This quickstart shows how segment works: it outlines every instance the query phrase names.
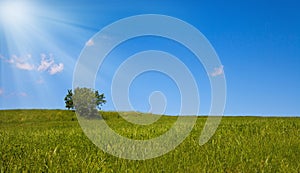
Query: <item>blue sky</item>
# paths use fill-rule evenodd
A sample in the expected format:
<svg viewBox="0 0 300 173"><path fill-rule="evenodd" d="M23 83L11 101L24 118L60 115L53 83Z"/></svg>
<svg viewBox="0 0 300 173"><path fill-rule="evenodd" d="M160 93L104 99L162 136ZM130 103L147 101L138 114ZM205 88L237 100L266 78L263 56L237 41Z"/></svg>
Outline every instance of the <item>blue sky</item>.
<svg viewBox="0 0 300 173"><path fill-rule="evenodd" d="M68 89L72 88L73 71L81 51L91 37L104 27L120 19L134 15L145 14L161 14L176 17L191 24L203 33L214 47L224 67L227 85L227 99L225 115L300 115L300 22L300 1L247 1L177 1L173 0L103 1L61 1L57 0L45 1L26 1L0 0L1 13L0 24L0 109L33 108L64 109L64 103L63 99ZM175 42L166 39L151 36L133 39L123 43L107 56L105 61L97 76L96 88L107 96L108 103L102 108L106 110L114 110L110 95L111 76L119 64L134 53L145 50L152 49L165 51L180 57L196 78L199 87L201 100L200 113L207 114L210 107L210 85L206 72L191 52ZM166 76L155 72L148 72L135 79L130 89L130 98L134 107L139 111L149 111L148 96L153 91L159 90L164 93L168 102L166 113L171 114L178 112L180 104L180 94L177 89L175 83Z"/></svg>

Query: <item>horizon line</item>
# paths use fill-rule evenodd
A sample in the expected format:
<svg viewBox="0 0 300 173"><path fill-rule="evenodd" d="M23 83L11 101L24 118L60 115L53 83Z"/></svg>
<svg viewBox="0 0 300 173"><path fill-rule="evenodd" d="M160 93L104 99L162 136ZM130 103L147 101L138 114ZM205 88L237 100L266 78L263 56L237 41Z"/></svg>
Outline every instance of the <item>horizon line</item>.
<svg viewBox="0 0 300 173"><path fill-rule="evenodd" d="M220 116L231 117L238 117L236 116L243 117L294 117L298 118L300 117L300 113L299 115L293 114L295 115L285 115L267 114L233 114L215 115L207 115L203 114L195 115L178 115L166 114L162 114L165 116L198 116L209 117L207 116L216 117ZM72 110L65 109L59 108L0 108L0 111L5 111L22 110L54 110L71 111L75 111L74 109ZM147 112L133 111L124 111L106 110L100 110L98 111L109 112L135 112L145 114L150 114L157 115L159 114L155 114Z"/></svg>

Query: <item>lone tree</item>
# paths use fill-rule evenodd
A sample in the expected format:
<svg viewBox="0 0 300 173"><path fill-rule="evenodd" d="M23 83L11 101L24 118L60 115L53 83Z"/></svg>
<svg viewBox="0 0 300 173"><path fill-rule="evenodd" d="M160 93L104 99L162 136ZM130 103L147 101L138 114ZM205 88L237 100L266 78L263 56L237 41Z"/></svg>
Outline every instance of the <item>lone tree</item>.
<svg viewBox="0 0 300 173"><path fill-rule="evenodd" d="M94 118L98 117L98 112L97 108L100 109L102 105L106 103L105 97L103 93L101 95L96 89L96 91L90 88L76 88L73 94L72 90L68 90L68 93L65 98L66 108L71 109L75 109L78 114L83 117L90 118Z"/></svg>

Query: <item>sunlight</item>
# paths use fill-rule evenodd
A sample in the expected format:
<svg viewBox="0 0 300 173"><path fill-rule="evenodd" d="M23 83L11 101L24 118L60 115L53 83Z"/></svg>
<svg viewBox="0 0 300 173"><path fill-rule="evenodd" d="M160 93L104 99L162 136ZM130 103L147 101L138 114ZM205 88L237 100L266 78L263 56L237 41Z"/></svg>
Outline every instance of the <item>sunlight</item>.
<svg viewBox="0 0 300 173"><path fill-rule="evenodd" d="M23 2L19 1L6 1L5 3L1 4L0 10L1 16L1 20L2 20L4 24L17 24L19 25L27 22L30 18L30 10L28 7L28 5Z"/></svg>
<svg viewBox="0 0 300 173"><path fill-rule="evenodd" d="M72 64L75 64L75 58L80 50L74 51L73 47L83 46L87 38L81 34L72 34L80 32L83 33L92 31L83 25L74 23L71 19L66 18L64 12L57 11L55 7L40 4L39 2L32 1L10 0L0 0L0 70L5 69L8 77L0 79L0 87L5 89L5 96L13 101L12 106L16 105L28 107L34 107L33 104L37 100L40 107L47 107L50 100L55 100L54 105L60 104L60 100L51 93L57 93L59 86L55 80L60 80L65 81L69 80L66 76L72 76ZM38 68L41 63L42 57L42 53L51 59L49 56L53 56L53 61L56 61L51 65L58 65L63 66L63 74L54 75L59 72L49 72L50 68L46 70L41 70ZM71 53L66 50L72 50ZM74 44L70 45L71 41Z"/></svg>

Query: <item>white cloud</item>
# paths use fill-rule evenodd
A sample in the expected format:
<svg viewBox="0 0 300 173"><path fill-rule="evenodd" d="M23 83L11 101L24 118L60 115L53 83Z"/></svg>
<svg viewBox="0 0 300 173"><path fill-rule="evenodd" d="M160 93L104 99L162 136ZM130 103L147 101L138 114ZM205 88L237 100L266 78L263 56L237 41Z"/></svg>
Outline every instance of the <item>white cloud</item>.
<svg viewBox="0 0 300 173"><path fill-rule="evenodd" d="M30 71L35 69L35 68L34 64L29 63L28 60L29 59L31 58L31 54L29 54L25 57L19 57L15 55L12 55L10 59L6 59L5 57L0 58L2 59L6 62L10 64L16 65L14 66L19 69L26 70Z"/></svg>
<svg viewBox="0 0 300 173"><path fill-rule="evenodd" d="M30 71L35 69L35 66L32 64L25 62L27 63L21 63L17 62L16 65L16 67L23 70L27 70Z"/></svg>
<svg viewBox="0 0 300 173"><path fill-rule="evenodd" d="M64 67L64 64L63 63L55 64L55 62L52 54L49 54L49 58L48 59L46 54L41 54L41 60L40 64L37 69L38 71L43 72L41 71L45 71L47 70L50 75L53 75L62 71L63 71Z"/></svg>
<svg viewBox="0 0 300 173"><path fill-rule="evenodd" d="M45 55L43 54L42 53L41 58L42 58L40 64L37 69L39 71L44 71L48 69L54 62L54 60L52 59L47 59Z"/></svg>
<svg viewBox="0 0 300 173"><path fill-rule="evenodd" d="M8 63L12 64L13 63L16 61L13 59L17 57L15 55L13 55L12 58L7 58L2 55L0 55L0 59L5 62Z"/></svg>
<svg viewBox="0 0 300 173"><path fill-rule="evenodd" d="M94 45L94 41L91 39L90 39L86 42L86 46L93 46Z"/></svg>
<svg viewBox="0 0 300 173"><path fill-rule="evenodd" d="M52 54L49 54L49 58L48 59L46 54L41 54L41 60L40 64L37 69L39 71L45 71L47 70L50 75L52 75L60 72L63 71L64 68L64 64L61 63L57 64L53 63L55 62Z"/></svg>
<svg viewBox="0 0 300 173"><path fill-rule="evenodd" d="M11 59L19 61L21 61L21 58L18 58L17 55L13 55L12 54Z"/></svg>
<svg viewBox="0 0 300 173"><path fill-rule="evenodd" d="M62 71L63 71L64 67L64 64L60 63L59 64L55 64L51 66L49 70L49 74L53 75Z"/></svg>
<svg viewBox="0 0 300 173"><path fill-rule="evenodd" d="M55 64L55 62L52 54L48 54L50 55L48 56L45 54L41 54L40 56L41 60L39 64L33 64L31 58L32 60L32 55L30 54L28 54L25 56L18 57L17 55L12 55L10 59L5 58L4 56L0 55L0 59L7 63L14 65L18 69L31 71L35 70L39 72L43 72L46 71L51 75L61 72L64 68L64 64L62 63ZM37 83L41 83L41 80L40 82Z"/></svg>
<svg viewBox="0 0 300 173"><path fill-rule="evenodd" d="M10 58L12 59L6 59L5 62L12 64L15 62L14 59Z"/></svg>
<svg viewBox="0 0 300 173"><path fill-rule="evenodd" d="M214 70L211 74L211 76L216 77L214 76L218 76L224 74L224 67L222 64L220 67L214 68Z"/></svg>
<svg viewBox="0 0 300 173"><path fill-rule="evenodd" d="M23 63L28 62L29 59L31 59L31 54L27 54L26 56L22 56L18 57L17 55L12 55L11 58L13 60L16 62L18 62Z"/></svg>

